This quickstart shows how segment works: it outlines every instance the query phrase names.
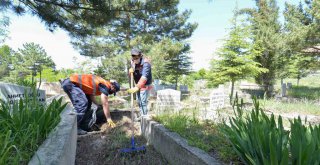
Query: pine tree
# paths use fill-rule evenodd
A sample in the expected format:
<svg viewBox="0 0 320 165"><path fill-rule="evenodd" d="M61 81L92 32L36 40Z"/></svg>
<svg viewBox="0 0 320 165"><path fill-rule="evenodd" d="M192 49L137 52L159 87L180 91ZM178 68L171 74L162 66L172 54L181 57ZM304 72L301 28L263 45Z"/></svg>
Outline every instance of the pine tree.
<svg viewBox="0 0 320 165"><path fill-rule="evenodd" d="M78 48L82 55L93 57L103 57L103 63L111 63L108 61L115 61L111 58L118 58L115 56L125 56L127 60L123 63L117 63L120 65L129 67L129 63L130 55L126 53L133 47L139 47L146 56L155 56L155 60L153 60L153 66L158 68L152 73L156 75L162 71L157 71L167 69L165 76L171 75L179 77L182 74L187 74L182 67L190 69L191 64L190 59L187 55L190 47L184 40L191 36L198 24L192 23L186 23L192 11L187 10L181 13L179 13L177 6L180 2L177 0L169 0L165 1L159 0L147 1L141 4L141 8L146 8L142 11L127 12L123 11L118 14L121 19L114 19L109 25L99 29L97 34L79 39L75 37L72 43ZM172 51L160 48L158 44L163 45L163 40L169 41L168 46L173 42L179 50ZM178 76L173 74L177 73L172 69L176 68L178 62L180 67ZM159 61L161 54L168 54L161 61L168 61L160 64ZM156 51L154 47L158 47L161 51ZM99 70L110 70L104 67ZM155 52L159 53L158 57L154 54ZM160 69L159 65L164 67Z"/></svg>
<svg viewBox="0 0 320 165"><path fill-rule="evenodd" d="M228 37L225 40L223 46L218 51L218 57L211 61L211 75L209 79L210 80L209 84L215 84L217 85L224 82L231 81L231 88L230 101L232 101L234 88L234 83L238 80L242 79L262 73L268 71L265 69L260 67L260 64L254 61L255 57L260 54L260 50L256 44L252 44L249 39L248 27L244 24L240 25L236 24L240 21L237 20L238 16L235 11L234 19L233 17L232 21L233 27L232 27Z"/></svg>
<svg viewBox="0 0 320 165"><path fill-rule="evenodd" d="M165 67L167 74L167 81L172 82L175 84L175 87L177 90L178 80L182 75L186 75L189 74L192 68L191 69L192 62L190 62L190 57L188 56L188 52L190 49L189 45L181 45L181 49L175 54L172 55L175 56L171 59Z"/></svg>
<svg viewBox="0 0 320 165"><path fill-rule="evenodd" d="M8 34L9 18L5 16L2 15L1 10L0 12L0 44L3 43L6 38L7 38Z"/></svg>
<svg viewBox="0 0 320 165"><path fill-rule="evenodd" d="M34 81L33 79L36 74L42 70L42 67L47 67L54 68L55 64L51 58L51 57L47 55L46 51L39 45L34 43L27 43L23 44L23 48L18 49L18 52L15 53L13 58L13 62L14 70L10 73L11 81L14 81L21 80L31 75L32 81L33 83Z"/></svg>
<svg viewBox="0 0 320 165"><path fill-rule="evenodd" d="M86 56L95 57L100 56L109 57L123 53L133 47L145 44L150 44L161 41L164 38L169 38L175 41L182 41L190 37L198 24L186 22L192 11L186 10L180 14L177 6L180 2L177 0L156 0L150 1L141 2L139 8L143 8L145 10L137 10L133 11L137 6L128 6L129 11L123 11L119 12L119 18L114 19L106 26L97 29L97 34L81 38L74 38L73 43L77 49L78 48L82 55Z"/></svg>
<svg viewBox="0 0 320 165"><path fill-rule="evenodd" d="M320 2L313 0L306 0L308 1L301 2L297 5L286 4L285 13L284 11L285 21L286 40L287 50L290 52L292 60L290 68L289 67L290 75L298 80L303 77L308 73L312 71L320 68L320 63L319 59L320 55L320 50L319 46L320 42L319 38L320 36Z"/></svg>
<svg viewBox="0 0 320 165"><path fill-rule="evenodd" d="M9 73L12 66L12 56L13 52L9 46L5 45L0 47L0 80L7 76L9 76Z"/></svg>
<svg viewBox="0 0 320 165"><path fill-rule="evenodd" d="M282 39L281 26L278 21L279 15L279 9L277 5L275 0L256 0L256 8L244 9L241 10L241 13L248 14L249 16L248 18L251 24L252 28L252 41L262 49L261 54L256 57L255 61L261 64L262 67L268 69L268 72L261 73L255 77L256 82L264 86L264 89L268 97L271 97L276 76L277 69L281 68L282 63L277 63L277 59L281 56L281 52L279 51L284 44L280 44Z"/></svg>
<svg viewBox="0 0 320 165"><path fill-rule="evenodd" d="M133 11L144 10L144 8L140 8L141 6L141 1L123 0L49 0L14 0L16 1L8 0L2 0L0 3L0 9L3 10L9 9L20 15L30 12L34 15L38 16L47 26L49 30L53 31L57 28L61 28L67 31L72 36L77 37L81 37L91 35L96 33L97 27L108 25L110 21L116 18L120 19L119 16L119 12L129 12Z"/></svg>

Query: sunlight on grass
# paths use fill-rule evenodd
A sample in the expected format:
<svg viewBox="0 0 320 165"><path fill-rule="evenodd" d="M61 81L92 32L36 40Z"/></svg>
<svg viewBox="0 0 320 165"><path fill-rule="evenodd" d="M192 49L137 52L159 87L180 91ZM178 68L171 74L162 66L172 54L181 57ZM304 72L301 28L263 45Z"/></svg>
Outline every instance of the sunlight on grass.
<svg viewBox="0 0 320 165"><path fill-rule="evenodd" d="M220 132L217 124L212 121L199 121L194 115L190 116L183 114L162 114L153 118L157 121L163 124L168 129L177 133L184 138L188 140L189 145L197 147L209 153L213 153L218 156L218 158L225 162L231 163L229 162L238 163L238 158L232 148L231 144L228 143L225 138Z"/></svg>
<svg viewBox="0 0 320 165"><path fill-rule="evenodd" d="M300 79L299 84L299 86L304 86L315 87L319 87L320 85L320 75L310 75L304 78ZM290 82L294 85L297 85L297 79L284 79L284 82Z"/></svg>
<svg viewBox="0 0 320 165"><path fill-rule="evenodd" d="M305 100L302 102L294 102L292 103L288 102L284 102L273 100L259 100L263 109L265 109L271 111L275 113L297 113L305 115L309 114L314 115L320 115L319 105L317 105L310 101L306 100Z"/></svg>
<svg viewBox="0 0 320 165"><path fill-rule="evenodd" d="M290 96L296 98L303 98L311 100L315 100L320 99L320 87L316 87L300 86L293 86L293 88L289 90L288 91L288 96Z"/></svg>

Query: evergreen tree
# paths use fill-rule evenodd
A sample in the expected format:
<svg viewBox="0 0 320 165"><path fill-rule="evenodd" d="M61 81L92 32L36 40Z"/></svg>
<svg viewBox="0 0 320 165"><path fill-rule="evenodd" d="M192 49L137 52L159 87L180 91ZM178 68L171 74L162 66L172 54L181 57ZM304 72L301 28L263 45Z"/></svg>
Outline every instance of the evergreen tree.
<svg viewBox="0 0 320 165"><path fill-rule="evenodd" d="M119 12L128 12L140 10L144 10L144 8L141 8L141 1L123 0L49 0L14 0L16 1L8 0L2 0L0 3L0 9L2 10L9 9L20 15L30 12L34 15L38 16L47 26L49 30L53 31L58 27L63 29L67 31L71 36L78 37L90 35L96 33L96 28L109 24L110 21L116 18L119 18Z"/></svg>
<svg viewBox="0 0 320 165"><path fill-rule="evenodd" d="M292 5L287 3L284 14L285 18L286 43L287 47L287 51L290 52L292 61L289 69L290 75L297 79L299 83L299 79L307 75L307 73L320 68L320 59L319 61L320 53L320 46L319 48L320 40L319 41L320 33L320 10L319 12L320 5L319 1L310 0L306 0L298 5Z"/></svg>
<svg viewBox="0 0 320 165"><path fill-rule="evenodd" d="M111 79L115 80L121 84L127 82L128 78L128 74L126 72L126 60L125 56L117 56L113 58L109 58L108 60L104 60L100 66L95 70L94 71L95 74L100 76L106 79Z"/></svg>
<svg viewBox="0 0 320 165"><path fill-rule="evenodd" d="M192 64L190 61L190 57L188 56L188 52L190 49L189 45L182 45L181 43L181 48L175 55L174 53L174 58L171 59L165 67L166 70L168 75L167 77L167 81L168 81L175 84L177 90L178 80L182 75L186 75L190 73Z"/></svg>
<svg viewBox="0 0 320 165"><path fill-rule="evenodd" d="M2 14L1 9L0 12L0 44L7 38L8 34L8 29L7 29L9 25L10 21L9 23L9 18L3 15Z"/></svg>
<svg viewBox="0 0 320 165"><path fill-rule="evenodd" d="M316 70L314 66L316 65L315 61L313 58L313 57L308 56L304 56L300 54L295 54L297 55L292 56L287 72L289 74L289 78L290 77L297 79L297 85L299 85L299 82L301 78L305 77L311 72L315 70Z"/></svg>
<svg viewBox="0 0 320 165"><path fill-rule="evenodd" d="M256 8L242 9L241 12L249 15L248 20L250 21L252 28L252 41L262 50L260 55L256 57L255 61L261 64L262 67L268 69L268 72L263 72L256 76L256 82L264 86L264 89L268 97L270 97L272 93L277 71L281 67L283 63L277 63L278 58L281 56L281 52L279 51L283 45L281 42L282 38L281 27L280 23L278 22L279 14L279 9L276 3L276 0L256 0Z"/></svg>
<svg viewBox="0 0 320 165"><path fill-rule="evenodd" d="M248 29L246 25L241 26L237 25L238 22L237 17L238 17L236 13L232 21L233 25L230 32L221 49L218 50L218 57L211 62L211 73L212 77L209 79L212 86L212 83L217 85L224 82L231 81L231 88L230 101L232 101L235 81L242 79L262 73L268 71L264 68L261 68L259 63L254 61L254 60L260 52L258 45L252 43L248 40L249 36Z"/></svg>
<svg viewBox="0 0 320 165"><path fill-rule="evenodd" d="M9 81L14 82L25 79L26 78L31 74L32 82L34 82L33 78L37 75L37 73L41 71L43 67L47 67L54 68L55 64L51 58L40 45L33 43L25 43L24 45L23 43L23 48L18 49L18 52L14 54L13 61L13 65L14 69L11 73L10 71L10 76Z"/></svg>
<svg viewBox="0 0 320 165"><path fill-rule="evenodd" d="M188 23L187 20L191 14L190 10L183 11L180 15L178 8L179 0L155 0L153 1L149 1L141 2L140 7L146 10L139 10L131 11L137 7L135 6L129 6L130 12L124 11L119 12L119 18L114 19L107 25L98 29L96 35L80 38L74 38L73 43L77 49L78 48L82 55L86 56L95 57L99 56L110 57L120 54L135 46L138 46L144 44L149 44L160 41L164 38L169 38L175 41L182 41L190 37L197 26L197 24ZM135 39L140 37L139 42Z"/></svg>
<svg viewBox="0 0 320 165"><path fill-rule="evenodd" d="M108 61L117 61L117 59L113 60L112 58L118 58L115 56L126 56L121 59L126 59L125 64L118 64L126 66L124 69L125 72L128 68L130 63L130 55L125 52L129 50L133 47L139 47L146 56L159 56L152 61L153 69L154 78L157 78L158 73L165 77L177 73L171 70L166 71L167 74L162 74L164 69L174 69L172 65L176 66L177 62L181 62L180 67L185 66L190 67L190 61L187 55L190 46L183 41L191 36L198 24L186 23L192 11L187 10L179 14L177 6L179 4L179 0L169 0L164 3L164 1L158 0L155 1L145 1L142 6L147 10L140 11L128 12L123 11L118 14L121 19L114 19L109 25L99 29L99 33L93 36L85 37L79 40L75 37L72 43L78 48L82 55L93 57L103 57L103 63L111 63ZM162 49L160 45L167 44L161 41L163 40L168 41L170 46L172 41L179 49L174 53L168 49ZM166 55L161 64L159 61L161 54L166 54ZM188 72L181 72L186 69L183 69L178 72L185 74ZM180 44L179 42L183 42L185 44ZM156 52L160 53L157 55L154 53ZM155 50L155 48L159 48L159 50ZM106 68L101 69L106 71Z"/></svg>
<svg viewBox="0 0 320 165"><path fill-rule="evenodd" d="M5 45L0 47L0 80L4 78L5 77L9 76L10 69L13 67L12 62L12 57L13 51L9 46Z"/></svg>

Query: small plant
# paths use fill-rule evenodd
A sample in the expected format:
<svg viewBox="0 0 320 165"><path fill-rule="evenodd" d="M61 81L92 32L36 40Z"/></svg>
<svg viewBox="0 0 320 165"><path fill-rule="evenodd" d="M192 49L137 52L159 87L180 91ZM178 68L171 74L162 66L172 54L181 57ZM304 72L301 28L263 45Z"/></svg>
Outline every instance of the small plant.
<svg viewBox="0 0 320 165"><path fill-rule="evenodd" d="M14 152L18 154L20 154L19 150L17 148L10 139L12 132L13 131L9 130L4 134L0 134L0 147L1 145L0 153L0 163L2 164L1 162L11 162L13 164L19 164L19 158L18 156L12 157L11 156L12 153Z"/></svg>
<svg viewBox="0 0 320 165"><path fill-rule="evenodd" d="M251 112L251 113L244 115L242 107L242 101L240 104L237 97L236 97L234 105L235 112L235 117L229 118L229 124L225 121L222 126L221 129L225 136L228 138L237 154L245 164L292 164L296 165L313 164L320 164L320 159L319 155L320 151L320 125L316 126L311 126L313 125L306 126L302 123L300 118L290 121L291 125L290 131L284 129L281 115L276 120L273 114L271 116L267 116L259 106L259 102L255 98L253 99L254 107Z"/></svg>
<svg viewBox="0 0 320 165"><path fill-rule="evenodd" d="M313 125L306 126L304 125L299 117L298 119L294 119L293 121L290 121L291 125L291 131L290 148L292 160L292 164L304 165L305 164L320 164L320 156L319 158L320 150L320 125L316 126L311 126Z"/></svg>
<svg viewBox="0 0 320 165"><path fill-rule="evenodd" d="M0 114L0 131L6 134L4 135L0 135L0 142L1 146L0 153L0 164L6 164L14 162L20 162L18 164L24 164L29 161L31 157L38 148L39 145L45 140L47 136L53 128L57 125L60 120L60 115L61 111L65 108L66 104L62 105L62 97L58 100L54 100L47 106L42 104L38 101L36 95L31 98L27 97L16 102L11 106L7 103L1 101Z"/></svg>
<svg viewBox="0 0 320 165"><path fill-rule="evenodd" d="M278 123L273 115L269 118L262 110L259 106L259 102L254 98L253 100L254 108L249 115L243 115L242 102L239 103L238 96L235 99L235 114L236 116L229 119L229 123L225 122L221 128L222 131L230 141L232 144L234 149L243 162L247 164L288 164L288 151L287 147L289 135L288 131L285 130L282 124L282 118L278 116Z"/></svg>
<svg viewBox="0 0 320 165"><path fill-rule="evenodd" d="M36 82L33 82L32 84L32 82L28 80L23 80L21 79L17 81L17 84L22 86L34 88L36 87Z"/></svg>
<svg viewBox="0 0 320 165"><path fill-rule="evenodd" d="M162 114L155 117L153 119L163 124L168 129L177 133L184 138L188 140L189 145L197 147L209 153L214 152L216 156L217 154L219 159L225 162L230 162L237 163L239 159L236 154L232 149L231 144L226 140L221 132L219 132L218 125L212 121L206 120L202 122L197 119L194 112L190 118L188 115L179 113L175 114L171 114L167 113L168 114Z"/></svg>

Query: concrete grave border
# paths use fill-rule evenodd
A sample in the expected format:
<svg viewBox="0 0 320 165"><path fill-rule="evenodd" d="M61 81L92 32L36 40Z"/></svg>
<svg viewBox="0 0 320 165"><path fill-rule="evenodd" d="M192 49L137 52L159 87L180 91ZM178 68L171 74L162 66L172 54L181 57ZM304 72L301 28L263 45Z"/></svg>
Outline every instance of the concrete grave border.
<svg viewBox="0 0 320 165"><path fill-rule="evenodd" d="M217 165L222 164L217 160L212 157L204 151L198 148L194 147L188 145L186 140L176 133L172 132L167 129L161 124L152 120L149 116L142 118L141 123L141 127L142 135L147 139L148 143L152 144L157 151L162 154L170 164L179 165Z"/></svg>
<svg viewBox="0 0 320 165"><path fill-rule="evenodd" d="M35 153L31 159L28 164L31 165L38 165L42 164L49 165L70 165L75 163L76 148L77 138L77 128L76 115L71 115L69 114L73 108L71 104L68 104L61 114L60 113L61 118L60 123L55 127Z"/></svg>
<svg viewBox="0 0 320 165"><path fill-rule="evenodd" d="M189 146L184 138L180 137L177 133L169 131L162 125L152 120L148 116L142 118L141 123L141 127L142 135L145 137L149 144L153 145L155 149L165 157L167 161L171 164L180 165L218 165L222 163L212 157L202 150L198 148ZM75 163L77 139L77 132L76 115L70 115L70 113L73 108L71 104L69 103L60 115L61 119L60 123L52 131L47 138L35 153L31 159L28 164L31 165L41 165L39 164L54 165L58 164L61 165L70 165ZM116 118L120 116L121 111L110 112ZM121 115L128 115L131 113L126 111Z"/></svg>

